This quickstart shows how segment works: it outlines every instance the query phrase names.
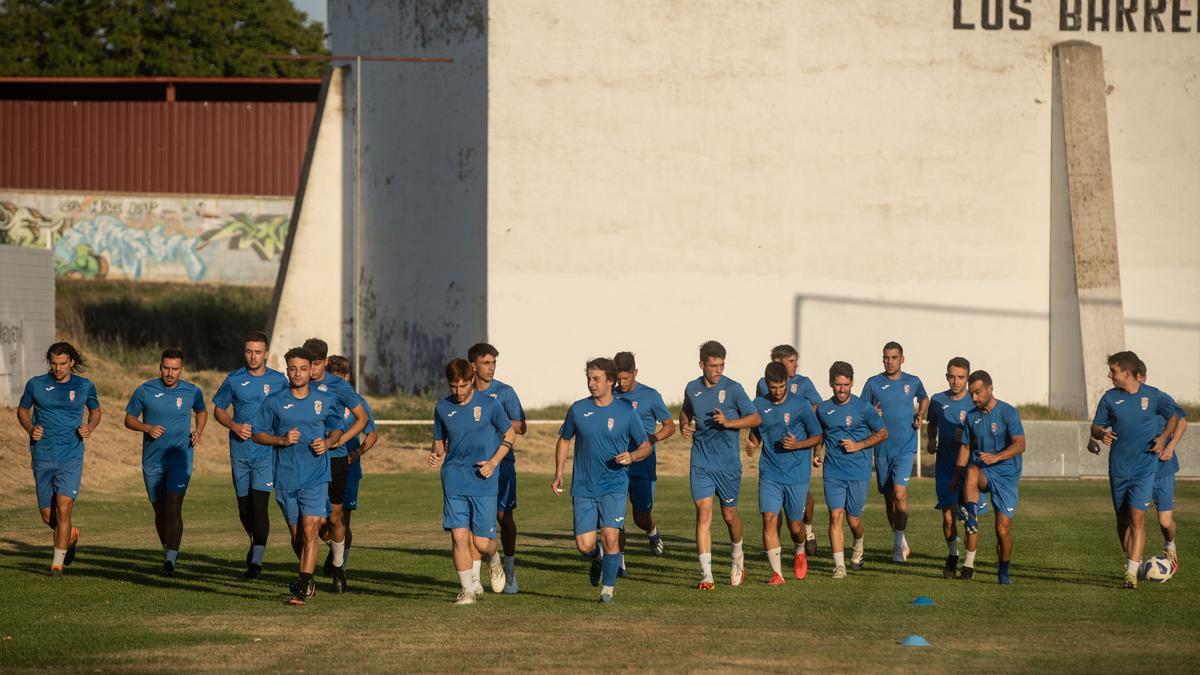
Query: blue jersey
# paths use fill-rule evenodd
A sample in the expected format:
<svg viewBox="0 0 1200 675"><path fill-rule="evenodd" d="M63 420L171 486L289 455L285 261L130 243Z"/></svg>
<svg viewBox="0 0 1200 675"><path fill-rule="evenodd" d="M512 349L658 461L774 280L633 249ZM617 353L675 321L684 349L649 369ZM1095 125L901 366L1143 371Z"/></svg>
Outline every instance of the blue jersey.
<svg viewBox="0 0 1200 675"><path fill-rule="evenodd" d="M619 386L613 388L613 397L629 402L636 413L648 439L656 432L658 424L671 419L671 414L659 392L653 388L639 382L631 392L623 392ZM633 463L629 468L629 476L656 480L656 454L652 445L651 454L641 461Z"/></svg>
<svg viewBox="0 0 1200 675"><path fill-rule="evenodd" d="M1162 477L1175 474L1179 471L1178 449L1178 445L1170 461L1159 461L1157 468L1157 476ZM1166 429L1167 418L1159 415L1156 434L1160 434ZM1176 404L1174 414L1183 420L1186 416L1185 411Z"/></svg>
<svg viewBox="0 0 1200 675"><path fill-rule="evenodd" d="M935 393L931 398L929 410L931 424L937 427L937 444L936 467L939 472L945 473L954 471L962 442L962 430L968 412L975 407L971 396L966 391L958 401L951 397L949 391Z"/></svg>
<svg viewBox="0 0 1200 675"><path fill-rule="evenodd" d="M353 409L357 404L359 398L353 387L343 379L327 371L320 381L311 381L309 386L320 392L333 395L337 414L339 418L343 416L346 408ZM329 457L345 457L348 452L344 445L328 451Z"/></svg>
<svg viewBox="0 0 1200 675"><path fill-rule="evenodd" d="M683 409L696 423L696 431L692 434L691 453L691 466L718 471L740 471L741 465L739 454L739 430L724 428L713 421L713 412L719 408L729 420L739 419L758 412L740 384L723 375L716 385L708 387L702 375L685 386Z"/></svg>
<svg viewBox="0 0 1200 675"><path fill-rule="evenodd" d="M331 481L329 452L317 455L310 446L313 441L327 436L329 431L338 429L340 421L336 398L332 393L319 391L310 385L307 397L298 398L290 388L270 395L262 403L253 426L253 431L283 437L294 427L301 437L292 445L275 448L275 489L287 491L303 489Z"/></svg>
<svg viewBox="0 0 1200 675"><path fill-rule="evenodd" d="M788 396L798 396L807 400L811 406L818 406L824 401L810 378L798 373L788 379ZM765 378L760 378L756 386L756 393L757 397L769 398L769 392Z"/></svg>
<svg viewBox="0 0 1200 675"><path fill-rule="evenodd" d="M479 473L476 464L491 459L498 449L505 433L511 428L511 422L500 403L483 393L475 391L466 403L458 404L452 395L442 399L435 404L434 419L434 439L443 441L446 446L446 453L441 472L441 481L445 495L493 496L498 494L498 470L485 480Z"/></svg>
<svg viewBox="0 0 1200 675"><path fill-rule="evenodd" d="M262 375L252 375L244 368L239 368L228 375L220 386L212 400L215 407L223 409L233 406L232 420L238 424L253 424L262 403L270 394L289 389L289 383L286 377L280 372L267 368ZM249 459L268 456L272 449L258 444L251 439L241 440L231 429L229 433L230 453L231 457L237 459Z"/></svg>
<svg viewBox="0 0 1200 675"><path fill-rule="evenodd" d="M572 497L598 497L610 494L625 494L628 490L628 465L617 464L614 458L621 453L634 450L648 439L637 414L629 402L615 399L607 406L599 407L591 397L574 402L568 410L558 434L565 440L575 440L572 474L571 493Z"/></svg>
<svg viewBox="0 0 1200 675"><path fill-rule="evenodd" d="M811 480L812 449L790 450L783 447L783 440L789 432L800 441L823 433L811 406L806 398L789 393L781 403L775 403L762 395L753 401L762 419L756 430L761 440L760 477L780 483L798 485L807 483Z"/></svg>
<svg viewBox="0 0 1200 675"><path fill-rule="evenodd" d="M844 404L837 404L833 398L823 402L816 413L824 435L825 458L824 463L824 477L841 480L868 480L871 474L873 451L870 447L850 454L843 449L842 440L862 441L885 427L884 421L875 408L852 394Z"/></svg>
<svg viewBox="0 0 1200 675"><path fill-rule="evenodd" d="M367 418L367 423L361 434L365 435L375 431L375 422L373 416L373 412L368 402L356 392L355 395L356 399L354 403L362 405ZM343 408L341 422L338 427L340 431L344 432L348 431L355 421L352 411L353 406ZM358 449L361 445L360 437L356 435L354 438L344 439L341 447L348 453Z"/></svg>
<svg viewBox="0 0 1200 675"><path fill-rule="evenodd" d="M518 396L512 387L498 380L493 379L487 389L480 392L488 396L500 404L505 413L509 416L510 421L526 421L526 416ZM506 463L515 463L515 452L511 450L502 461Z"/></svg>
<svg viewBox="0 0 1200 675"><path fill-rule="evenodd" d="M1154 454L1148 451L1156 435L1161 432L1159 417L1168 418L1174 415L1177 405L1169 395L1149 385L1142 384L1137 392L1132 394L1120 389L1111 389L1104 394L1099 403L1092 424L1102 427L1111 428L1117 437L1111 446L1109 454L1109 475L1116 477L1136 477L1156 474L1158 459Z"/></svg>
<svg viewBox="0 0 1200 675"><path fill-rule="evenodd" d="M908 373L901 372L896 380L889 379L886 374L880 373L868 379L863 388L861 396L862 400L871 405L877 405L882 409L884 421L888 430L888 438L876 448L878 452L890 454L916 451L916 430L913 426L916 410L913 399L922 400L928 397L920 379Z"/></svg>
<svg viewBox="0 0 1200 675"><path fill-rule="evenodd" d="M161 461L164 455L173 452L185 452L188 462L192 462L193 450L190 437L192 413L206 410L204 397L198 386L180 379L174 387L166 387L160 378L146 381L136 389L126 407L127 414L140 417L144 424L163 426L164 432L158 439L154 439L148 434L143 434L142 465L152 465Z"/></svg>
<svg viewBox="0 0 1200 675"><path fill-rule="evenodd" d="M82 457L85 448L77 430L85 420L84 409L95 410L99 405L95 387L88 379L71 374L65 383L57 382L50 373L28 379L18 406L31 411L33 424L43 428L42 440L29 442L32 459L40 461L58 461Z"/></svg>
<svg viewBox="0 0 1200 675"><path fill-rule="evenodd" d="M1000 400L996 400L992 411L985 411L972 406L962 424L961 443L970 447L970 461L978 461L980 453L994 454L1001 452L1012 444L1016 437L1024 436L1024 430L1018 413L1014 407ZM989 470L992 475L1015 478L1019 478L1022 468L1022 454L990 465Z"/></svg>

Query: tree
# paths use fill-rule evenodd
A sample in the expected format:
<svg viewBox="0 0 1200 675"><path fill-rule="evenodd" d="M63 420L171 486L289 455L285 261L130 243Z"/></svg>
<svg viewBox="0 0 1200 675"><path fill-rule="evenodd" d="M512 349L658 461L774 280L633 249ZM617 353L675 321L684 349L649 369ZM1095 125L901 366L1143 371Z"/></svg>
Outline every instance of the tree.
<svg viewBox="0 0 1200 675"><path fill-rule="evenodd" d="M327 65L320 62L272 61L265 56L275 54L325 54L323 24L311 21L288 0L0 0L0 74L14 76L192 76L319 77Z"/></svg>

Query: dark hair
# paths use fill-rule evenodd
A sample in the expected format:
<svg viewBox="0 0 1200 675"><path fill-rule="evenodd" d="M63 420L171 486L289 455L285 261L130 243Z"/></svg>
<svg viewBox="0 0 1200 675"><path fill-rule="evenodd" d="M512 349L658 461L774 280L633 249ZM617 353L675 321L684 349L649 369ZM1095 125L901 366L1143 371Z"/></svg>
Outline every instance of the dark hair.
<svg viewBox="0 0 1200 675"><path fill-rule="evenodd" d="M184 354L182 350L178 348L167 348L162 351L160 360L173 359L178 359L182 361L184 358Z"/></svg>
<svg viewBox="0 0 1200 675"><path fill-rule="evenodd" d="M853 381L854 375L854 371L852 365L843 361L836 361L830 366L829 373L829 380L831 387L837 377L846 377Z"/></svg>
<svg viewBox="0 0 1200 675"><path fill-rule="evenodd" d="M985 386L990 387L992 386L992 379L989 373L984 370L978 370L970 373L968 380L968 385L970 385L981 381Z"/></svg>
<svg viewBox="0 0 1200 675"><path fill-rule="evenodd" d="M792 345L782 344L775 347L771 350L770 357L773 360L780 360L794 356L798 358L798 352Z"/></svg>
<svg viewBox="0 0 1200 675"><path fill-rule="evenodd" d="M247 333L244 338L244 343L256 342L260 342L269 348L269 338L265 332L258 330L254 330Z"/></svg>
<svg viewBox="0 0 1200 675"><path fill-rule="evenodd" d="M1139 358L1133 351L1122 351L1111 355L1107 359L1107 364L1110 366L1116 365L1121 369L1132 374L1136 374L1138 366Z"/></svg>
<svg viewBox="0 0 1200 675"><path fill-rule="evenodd" d="M285 364L292 359L301 359L309 361L310 363L316 359L312 351L306 347L303 346L299 347L294 347L285 352L284 359Z"/></svg>
<svg viewBox="0 0 1200 675"><path fill-rule="evenodd" d="M319 338L314 337L308 339L303 343L302 347L308 351L312 357L309 361L325 360L328 354L328 346L327 342Z"/></svg>
<svg viewBox="0 0 1200 675"><path fill-rule="evenodd" d="M705 362L710 358L726 358L726 350L722 344L714 340L709 340L700 345L699 350L699 357L701 362Z"/></svg>
<svg viewBox="0 0 1200 675"><path fill-rule="evenodd" d="M766 365L764 373L764 378L768 383L775 382L786 382L788 378L787 375L787 368L781 363L777 361L771 361Z"/></svg>
<svg viewBox="0 0 1200 675"><path fill-rule="evenodd" d="M947 371L953 367L961 368L965 370L969 373L970 371L970 363L965 357L957 356L949 360L947 364Z"/></svg>
<svg viewBox="0 0 1200 675"><path fill-rule="evenodd" d="M475 374L469 362L461 358L455 358L448 363L445 369L445 376L448 383L473 380Z"/></svg>
<svg viewBox="0 0 1200 675"><path fill-rule="evenodd" d="M617 378L617 368L613 360L603 357L598 357L588 361L586 365L586 370L599 370L605 373L610 382L616 382Z"/></svg>
<svg viewBox="0 0 1200 675"><path fill-rule="evenodd" d="M1137 364L1137 370L1134 374L1137 376L1144 378L1147 376L1147 368L1145 362L1139 358Z"/></svg>
<svg viewBox="0 0 1200 675"><path fill-rule="evenodd" d="M467 350L467 361L473 363L480 357L487 355L494 357L498 357L498 350L490 344L481 342L473 345Z"/></svg>
<svg viewBox="0 0 1200 675"><path fill-rule="evenodd" d="M349 359L342 355L331 355L327 358L326 369L330 372L338 376L347 381L351 381L351 365Z"/></svg>
<svg viewBox="0 0 1200 675"><path fill-rule="evenodd" d="M47 350L45 356L46 363L50 364L52 356L66 355L70 359L75 362L71 370L76 373L83 372L86 368L86 363L83 357L73 345L65 341L51 344Z"/></svg>
<svg viewBox="0 0 1200 675"><path fill-rule="evenodd" d="M633 353L627 351L617 352L613 359L614 364L618 372L631 372L636 370L636 361Z"/></svg>
<svg viewBox="0 0 1200 675"><path fill-rule="evenodd" d="M898 342L894 341L889 341L884 345L883 350L885 352L891 350L897 350L901 355L905 354L903 348Z"/></svg>

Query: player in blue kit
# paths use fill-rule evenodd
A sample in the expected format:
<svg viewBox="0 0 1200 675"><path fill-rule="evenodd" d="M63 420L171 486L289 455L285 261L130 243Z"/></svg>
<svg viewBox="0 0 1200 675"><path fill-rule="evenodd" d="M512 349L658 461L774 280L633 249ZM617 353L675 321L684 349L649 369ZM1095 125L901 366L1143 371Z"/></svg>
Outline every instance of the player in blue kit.
<svg viewBox="0 0 1200 675"><path fill-rule="evenodd" d="M1009 571L1013 546L1012 523L1018 501L1018 487L1022 466L1022 454L1026 448L1023 428L1019 415L1014 407L994 397L992 379L986 371L978 370L968 376L968 390L975 406L967 412L961 427L959 456L956 462L959 470L951 486L957 488L961 484L967 515L965 526L967 559L964 563L961 578L971 580L974 574L974 558L979 539L978 506L980 492L989 491L995 515L996 548L998 560L998 580L1001 585L1012 584Z"/></svg>
<svg viewBox="0 0 1200 675"><path fill-rule="evenodd" d="M125 428L142 433L142 471L149 499L154 509L156 530L164 552L163 575L173 577L183 532L182 506L192 471L194 449L199 443L207 422L207 413L203 394L197 386L181 379L183 368L182 350L171 348L162 352L160 363L160 377L143 383L136 389L126 407ZM194 413L194 431L190 425Z"/></svg>
<svg viewBox="0 0 1200 675"><path fill-rule="evenodd" d="M600 603L612 603L622 555L618 538L625 522L629 466L649 456L651 448L643 425L631 403L613 398L613 388L617 381L617 367L611 359L597 357L586 364L587 386L590 396L573 403L566 413L556 446L556 472L551 487L556 495L562 493L563 473L569 447L574 439L574 451L571 490L575 540L579 551L591 561L590 579L593 586L601 585ZM600 543L595 533L600 529Z"/></svg>
<svg viewBox="0 0 1200 675"><path fill-rule="evenodd" d="M701 376L686 385L680 417L681 436L691 440L690 477L691 493L696 509L696 545L702 576L696 588L702 590L715 589L711 566L712 549L711 526L714 494L720 501L722 516L728 528L732 544L731 586L740 586L744 577L744 561L742 523L737 508L741 477L741 463L739 451L739 430L757 427L761 422L760 415L740 384L724 376L726 350L718 341L707 341L699 349Z"/></svg>
<svg viewBox="0 0 1200 675"><path fill-rule="evenodd" d="M630 352L618 352L613 360L617 370L617 385L612 392L615 398L629 402L637 413L651 445L651 453L644 459L629 466L629 496L635 524L647 534L652 553L658 557L664 554L663 541L652 513L657 475L655 445L675 434L675 422L658 391L636 380L638 372L634 355ZM621 528L620 549L624 555L626 543L625 529Z"/></svg>
<svg viewBox="0 0 1200 675"><path fill-rule="evenodd" d="M1117 514L1118 534L1128 560L1122 587L1134 590L1137 586L1137 573L1145 547L1145 513L1152 500L1159 456L1178 426L1177 405L1169 395L1149 385L1140 383L1137 377L1139 359L1134 352L1122 351L1108 357L1109 377L1114 386L1100 399L1091 427L1091 437L1110 447L1108 467L1114 508ZM1166 424L1160 426L1158 417L1166 418Z"/></svg>
<svg viewBox="0 0 1200 675"><path fill-rule="evenodd" d="M768 585L782 585L779 513L783 511L797 549L794 558L793 575L798 579L805 579L807 572L807 560L803 547L803 515L810 482L812 465L812 448L823 442L822 430L807 399L790 391L786 365L773 361L767 365L764 375L769 395L756 397L754 403L761 417L760 425L750 431L746 447L747 456L753 457L757 448L762 448L759 470L759 505L763 521L763 543L772 571Z"/></svg>
<svg viewBox="0 0 1200 675"><path fill-rule="evenodd" d="M341 427L343 434L339 441L347 452L347 460L349 465L342 513L346 529L343 554L343 573L348 563L353 536L352 526L352 514L358 507L359 486L363 476L361 458L374 447L378 439L372 410L365 398L355 392L358 401L364 408L368 421L361 438L347 436L355 421L350 408L343 408ZM330 355L327 360L327 369L329 373L342 379L352 387L354 386L349 359L340 355ZM333 554L332 549L327 555L324 565L324 573L330 576L334 574ZM330 529L327 522L321 529L321 538L328 543L330 536Z"/></svg>
<svg viewBox="0 0 1200 675"><path fill-rule="evenodd" d="M498 567L499 551L489 559L489 570L493 586L503 573L504 580L503 593L517 593L519 589L515 572L515 561L517 529L514 516L517 505L517 485L515 448L511 448L504 458L499 469L497 504L497 514L503 558L503 568ZM509 416L515 435L525 435L527 428L525 414L515 390L510 386L494 378L497 365L498 350L488 343L478 343L469 348L467 358L474 370L474 388L498 402Z"/></svg>
<svg viewBox="0 0 1200 675"><path fill-rule="evenodd" d="M838 361L832 364L829 371L829 380L833 395L819 406L816 413L824 437L821 449L814 459L814 466L823 466L823 485L825 502L830 514L829 533L834 564L833 579L847 578L844 554L843 520L847 522L854 537L850 567L855 571L863 566L865 529L862 514L865 507L872 463L872 449L888 438L888 430L880 413L872 406L852 395L854 372L850 363Z"/></svg>
<svg viewBox="0 0 1200 675"><path fill-rule="evenodd" d="M43 520L53 531L53 555L50 575L61 576L64 568L74 561L80 530L72 524L73 507L79 492L83 466L84 442L99 424L102 414L94 384L77 374L87 368L84 359L69 342L57 342L48 347L45 358L49 368L47 374L34 377L27 382L17 408L17 420L29 436L31 458L39 511Z"/></svg>
<svg viewBox="0 0 1200 675"><path fill-rule="evenodd" d="M330 462L327 451L339 443L341 417L337 403L337 395L311 385L311 365L316 355L302 347L290 349L285 355L289 389L271 394L264 400L254 421L252 438L255 442L275 449L275 495L290 531L294 550L299 558L299 577L290 587L291 595L287 602L292 605L304 605L316 592L313 575L318 554L320 525L330 512L329 498ZM340 568L334 570L334 587L345 588L344 576Z"/></svg>
<svg viewBox="0 0 1200 675"><path fill-rule="evenodd" d="M871 377L866 381L861 394L862 401L878 407L888 428L888 439L874 451L877 487L884 496L887 517L894 534L892 557L893 562L905 562L911 553L905 535L908 517L907 490L917 452L918 436L917 431L928 410L929 401L920 378L900 370L905 360L902 345L893 341L884 345L883 354L884 372Z"/></svg>
<svg viewBox="0 0 1200 675"><path fill-rule="evenodd" d="M269 531L268 505L274 483L274 452L272 448L255 443L251 438L254 420L263 401L270 394L288 389L288 379L281 373L267 367L269 337L261 331L251 331L244 339L244 357L246 366L229 373L212 399L214 420L229 430L230 462L240 521L250 541L244 578L259 579ZM234 409L231 416L228 410L231 405Z"/></svg>
<svg viewBox="0 0 1200 675"><path fill-rule="evenodd" d="M451 534L453 564L459 577L461 590L453 604L460 605L472 604L484 594L479 578L482 556L494 557L496 549L496 509L499 486L499 468L505 455L511 452L515 433L508 415L501 404L491 397L475 389L473 369L465 359L455 359L447 365L445 373L451 394L435 403L433 441L428 461L432 468L440 467L443 492L443 528ZM492 579L493 592L502 590L504 579Z"/></svg>

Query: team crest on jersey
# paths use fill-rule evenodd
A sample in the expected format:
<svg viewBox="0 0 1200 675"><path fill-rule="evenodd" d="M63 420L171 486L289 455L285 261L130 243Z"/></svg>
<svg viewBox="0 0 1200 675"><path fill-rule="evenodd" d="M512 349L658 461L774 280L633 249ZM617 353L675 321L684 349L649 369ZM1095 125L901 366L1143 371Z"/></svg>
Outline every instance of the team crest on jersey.
<svg viewBox="0 0 1200 675"><path fill-rule="evenodd" d="M992 422L991 425L991 431L993 434L997 433L998 429L998 427L996 422Z"/></svg>
<svg viewBox="0 0 1200 675"><path fill-rule="evenodd" d="M636 401L632 401L631 404L633 409L636 410L638 409L638 402Z"/></svg>
<svg viewBox="0 0 1200 675"><path fill-rule="evenodd" d="M852 426L853 418L852 416L846 416L845 419L845 425L846 427L850 427Z"/></svg>
<svg viewBox="0 0 1200 675"><path fill-rule="evenodd" d="M264 395L269 395L270 393L270 384L268 383L264 383L263 388Z"/></svg>
<svg viewBox="0 0 1200 675"><path fill-rule="evenodd" d="M910 385L905 383L904 388L904 392L906 396L911 394L910 393Z"/></svg>
<svg viewBox="0 0 1200 675"><path fill-rule="evenodd" d="M967 412L968 411L963 410L959 412L959 420L960 422L964 422L966 418Z"/></svg>
<svg viewBox="0 0 1200 675"><path fill-rule="evenodd" d="M317 399L314 403L314 410L317 415L321 414L322 408L322 401Z"/></svg>
<svg viewBox="0 0 1200 675"><path fill-rule="evenodd" d="M322 392L327 392L328 388L326 384L321 384L318 386L318 390Z"/></svg>
<svg viewBox="0 0 1200 675"><path fill-rule="evenodd" d="M721 389L718 393L718 402L722 404L725 402L726 396L726 391Z"/></svg>
<svg viewBox="0 0 1200 675"><path fill-rule="evenodd" d="M611 417L607 419L607 427L610 432L614 429L614 418Z"/></svg>
<svg viewBox="0 0 1200 675"><path fill-rule="evenodd" d="M177 397L176 400L177 409L181 409L183 401L182 397Z"/></svg>
<svg viewBox="0 0 1200 675"><path fill-rule="evenodd" d="M790 392L795 395L798 391L798 384L793 382L790 386Z"/></svg>
<svg viewBox="0 0 1200 675"><path fill-rule="evenodd" d="M481 406L473 406L473 417L476 422L481 421Z"/></svg>
<svg viewBox="0 0 1200 675"><path fill-rule="evenodd" d="M351 415L351 410L348 408L344 408L343 413L343 417L344 419L348 419Z"/></svg>
<svg viewBox="0 0 1200 675"><path fill-rule="evenodd" d="M1148 410L1149 402L1149 397L1141 397L1141 409L1144 411Z"/></svg>
<svg viewBox="0 0 1200 675"><path fill-rule="evenodd" d="M784 416L784 419L785 425L790 424L790 413L785 412L783 418Z"/></svg>
<svg viewBox="0 0 1200 675"><path fill-rule="evenodd" d="M69 399L72 403L75 399L76 393L73 389L68 392Z"/></svg>

